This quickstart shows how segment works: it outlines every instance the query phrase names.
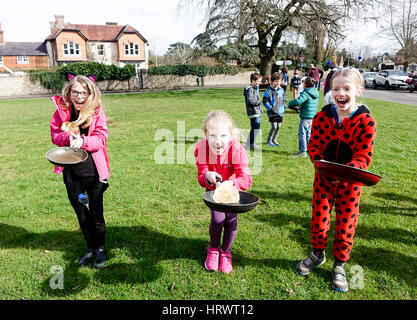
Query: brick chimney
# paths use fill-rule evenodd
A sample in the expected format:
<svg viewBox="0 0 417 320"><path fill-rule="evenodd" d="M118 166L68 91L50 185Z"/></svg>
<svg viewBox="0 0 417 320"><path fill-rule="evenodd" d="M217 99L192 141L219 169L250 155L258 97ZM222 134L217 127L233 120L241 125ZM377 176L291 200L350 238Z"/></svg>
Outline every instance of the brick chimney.
<svg viewBox="0 0 417 320"><path fill-rule="evenodd" d="M3 34L3 30L1 30L1 22L0 25L0 44L4 44L5 43L4 40Z"/></svg>
<svg viewBox="0 0 417 320"><path fill-rule="evenodd" d="M64 24L64 16L62 15L54 15L55 21L50 23L51 32L52 32L57 29L61 28Z"/></svg>

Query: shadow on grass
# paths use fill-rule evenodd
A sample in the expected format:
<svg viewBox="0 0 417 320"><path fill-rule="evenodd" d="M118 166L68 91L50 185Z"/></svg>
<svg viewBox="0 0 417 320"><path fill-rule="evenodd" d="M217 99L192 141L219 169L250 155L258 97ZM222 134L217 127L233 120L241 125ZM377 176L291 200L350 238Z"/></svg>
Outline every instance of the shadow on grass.
<svg viewBox="0 0 417 320"><path fill-rule="evenodd" d="M312 200L312 195L309 194L308 196L304 194L295 192L285 192L271 191L259 190L251 189L251 193L258 195L261 199L271 199L276 200L278 201L283 199L289 201L298 202L302 201L306 201L310 203Z"/></svg>
<svg viewBox="0 0 417 320"><path fill-rule="evenodd" d="M404 201L413 203L417 205L417 198L414 198L407 195L402 194L388 193L376 192L378 193L373 193L372 196L379 197L385 199L399 201Z"/></svg>
<svg viewBox="0 0 417 320"><path fill-rule="evenodd" d="M415 287L417 283L415 276L417 272L417 258L412 256L406 255L393 250L378 248L372 248L361 246L354 248L355 252L352 257L350 265L356 264L363 267L365 266L377 272L383 272L400 280L405 282L404 284L411 287ZM380 283L380 289L384 290L384 283Z"/></svg>
<svg viewBox="0 0 417 320"><path fill-rule="evenodd" d="M199 239L179 238L154 231L142 226L132 227L107 227L107 238L106 242L108 261L107 266L93 274L94 279L103 283L112 284L123 282L132 284L152 282L161 277L163 270L158 266L158 262L164 260L185 258L199 261L204 259L202 252L206 251L207 241ZM59 251L64 253L63 259L66 261L66 265L61 267L64 271L64 290L51 290L49 281L53 277L52 273L44 282L41 289L46 295L60 297L70 296L79 292L86 288L91 280L82 269L76 268L76 263L85 250L83 238L80 231L68 231L56 230L43 233L29 232L23 228L0 223L0 233L2 237L0 244L0 248L18 248ZM131 258L136 261L132 263L112 263L112 251L118 248L127 249Z"/></svg>
<svg viewBox="0 0 417 320"><path fill-rule="evenodd" d="M375 193L371 196L382 198L385 200L390 200L398 202L396 206L388 206L384 205L378 206L375 205L361 204L360 208L361 213L368 214L381 213L393 215L399 215L413 217L417 217L417 199L404 195L392 193Z"/></svg>
<svg viewBox="0 0 417 320"><path fill-rule="evenodd" d="M366 239L375 240L379 239L384 241L391 242L402 243L408 245L417 245L417 236L416 232L409 231L399 228L382 228L366 226L360 224L360 221L355 231L355 237L358 237Z"/></svg>

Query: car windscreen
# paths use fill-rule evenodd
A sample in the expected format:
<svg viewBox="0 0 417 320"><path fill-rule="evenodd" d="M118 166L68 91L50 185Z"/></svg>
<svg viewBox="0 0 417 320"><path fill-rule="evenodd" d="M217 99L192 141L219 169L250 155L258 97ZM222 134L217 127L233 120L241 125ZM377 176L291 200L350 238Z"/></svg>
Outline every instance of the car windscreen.
<svg viewBox="0 0 417 320"><path fill-rule="evenodd" d="M391 70L387 71L389 75L400 76L406 76L408 75L404 72L400 70Z"/></svg>

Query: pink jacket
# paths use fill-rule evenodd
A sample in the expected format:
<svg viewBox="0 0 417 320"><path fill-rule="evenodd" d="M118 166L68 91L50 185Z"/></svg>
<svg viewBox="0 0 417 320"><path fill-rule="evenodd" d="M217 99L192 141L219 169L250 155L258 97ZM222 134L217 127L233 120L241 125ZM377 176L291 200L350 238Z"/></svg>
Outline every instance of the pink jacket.
<svg viewBox="0 0 417 320"><path fill-rule="evenodd" d="M83 141L82 149L91 153L99 175L99 180L102 181L109 178L110 174L109 164L106 146L106 142L108 137L108 132L106 118L103 110L100 106L97 110L88 131L88 136L82 135ZM52 142L60 147L63 146L69 146L70 142L70 132L61 132L61 127L63 123L70 120L71 112L70 108L64 110L64 104L61 96L54 96L50 98L57 108L50 122L51 138ZM63 171L64 167L55 166L54 171L55 173L59 174Z"/></svg>
<svg viewBox="0 0 417 320"><path fill-rule="evenodd" d="M218 156L210 153L208 143L206 139L204 139L197 142L194 155L195 155L196 163L198 171L198 181L200 185L208 190L214 190L216 185L208 185L204 175L208 171L214 171L218 173L222 176L222 181L229 180L233 181L234 185L240 192L249 189L252 184L252 177L248 165L248 159L245 150L239 142L233 139L230 140L228 146L222 155Z"/></svg>

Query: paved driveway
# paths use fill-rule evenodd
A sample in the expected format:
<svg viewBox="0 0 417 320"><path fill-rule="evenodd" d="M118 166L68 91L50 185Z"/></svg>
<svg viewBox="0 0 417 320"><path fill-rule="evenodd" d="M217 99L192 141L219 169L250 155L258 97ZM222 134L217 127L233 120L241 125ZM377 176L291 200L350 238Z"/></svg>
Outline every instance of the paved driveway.
<svg viewBox="0 0 417 320"><path fill-rule="evenodd" d="M416 106L417 106L417 90L411 93L406 90L386 90L381 88L375 89L366 88L363 93L361 97L377 99L385 101L389 101Z"/></svg>

